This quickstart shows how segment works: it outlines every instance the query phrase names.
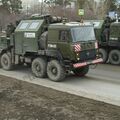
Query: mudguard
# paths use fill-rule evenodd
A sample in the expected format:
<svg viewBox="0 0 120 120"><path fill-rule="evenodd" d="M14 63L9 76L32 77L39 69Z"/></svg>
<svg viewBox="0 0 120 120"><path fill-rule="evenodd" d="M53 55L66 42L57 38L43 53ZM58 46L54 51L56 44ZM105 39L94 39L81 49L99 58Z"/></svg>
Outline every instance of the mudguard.
<svg viewBox="0 0 120 120"><path fill-rule="evenodd" d="M46 50L46 55L48 56L57 58L59 60L63 60L62 54L57 50Z"/></svg>

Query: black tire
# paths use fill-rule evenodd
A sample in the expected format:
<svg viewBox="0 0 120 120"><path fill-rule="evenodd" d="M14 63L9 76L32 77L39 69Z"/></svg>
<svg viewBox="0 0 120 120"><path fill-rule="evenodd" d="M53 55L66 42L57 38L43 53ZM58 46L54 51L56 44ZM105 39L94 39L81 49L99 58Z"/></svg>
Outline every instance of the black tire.
<svg viewBox="0 0 120 120"><path fill-rule="evenodd" d="M111 64L118 65L120 64L120 50L112 50L109 54L109 61Z"/></svg>
<svg viewBox="0 0 120 120"><path fill-rule="evenodd" d="M47 63L45 59L41 58L37 58L33 60L31 68L32 69L32 73L37 77L42 78L46 77L47 72L46 67L47 69Z"/></svg>
<svg viewBox="0 0 120 120"><path fill-rule="evenodd" d="M5 70L11 70L13 67L12 61L10 55L6 53L4 53L1 57L1 67Z"/></svg>
<svg viewBox="0 0 120 120"><path fill-rule="evenodd" d="M65 70L64 69L57 60L53 60L49 62L47 68L47 74L50 80L55 81L53 82L58 82L63 80L65 77Z"/></svg>
<svg viewBox="0 0 120 120"><path fill-rule="evenodd" d="M89 66L85 66L85 67L74 69L73 71L75 74L76 75L81 77L86 75L87 74L89 70Z"/></svg>
<svg viewBox="0 0 120 120"><path fill-rule="evenodd" d="M99 56L103 59L103 63L106 63L108 59L108 54L106 50L101 48L99 50Z"/></svg>

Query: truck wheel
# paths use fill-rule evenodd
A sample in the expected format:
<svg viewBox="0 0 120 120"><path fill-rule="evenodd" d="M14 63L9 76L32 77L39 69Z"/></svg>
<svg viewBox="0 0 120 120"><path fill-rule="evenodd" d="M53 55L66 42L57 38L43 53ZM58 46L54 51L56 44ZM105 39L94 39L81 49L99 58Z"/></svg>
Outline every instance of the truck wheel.
<svg viewBox="0 0 120 120"><path fill-rule="evenodd" d="M1 65L4 70L10 70L14 67L13 66L10 55L9 55L6 53L4 53L1 57Z"/></svg>
<svg viewBox="0 0 120 120"><path fill-rule="evenodd" d="M87 74L89 70L89 66L84 66L86 67L78 68L72 71L76 74L74 75L80 76L81 76L81 77L86 75Z"/></svg>
<svg viewBox="0 0 120 120"><path fill-rule="evenodd" d="M101 48L99 50L99 56L103 59L103 63L106 63L108 59L108 55L106 50Z"/></svg>
<svg viewBox="0 0 120 120"><path fill-rule="evenodd" d="M112 50L109 55L109 60L111 64L118 65L120 64L120 50Z"/></svg>
<svg viewBox="0 0 120 120"><path fill-rule="evenodd" d="M57 82L62 81L65 77L65 70L64 69L57 60L53 60L49 62L47 68L47 72L48 76L52 81Z"/></svg>
<svg viewBox="0 0 120 120"><path fill-rule="evenodd" d="M33 60L31 70L32 68L32 73L37 77L42 78L46 77L47 71L46 73L47 69L46 71L47 65L47 64L46 60L45 60L41 58L35 58L37 59Z"/></svg>

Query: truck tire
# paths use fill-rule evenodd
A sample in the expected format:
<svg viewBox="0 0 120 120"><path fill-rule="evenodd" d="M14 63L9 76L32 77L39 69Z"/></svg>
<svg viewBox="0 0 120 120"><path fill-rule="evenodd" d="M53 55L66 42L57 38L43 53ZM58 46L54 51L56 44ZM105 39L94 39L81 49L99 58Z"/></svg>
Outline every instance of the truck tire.
<svg viewBox="0 0 120 120"><path fill-rule="evenodd" d="M106 63L108 59L108 54L106 50L101 48L99 50L99 56L103 59L103 63Z"/></svg>
<svg viewBox="0 0 120 120"><path fill-rule="evenodd" d="M118 65L120 64L120 50L112 50L109 54L109 60L111 64Z"/></svg>
<svg viewBox="0 0 120 120"><path fill-rule="evenodd" d="M4 53L1 57L1 67L5 70L11 70L13 67L12 61L10 55L6 53Z"/></svg>
<svg viewBox="0 0 120 120"><path fill-rule="evenodd" d="M50 80L53 80L51 81L57 82L62 81L65 77L65 70L64 69L57 60L52 60L48 63L47 70L47 74Z"/></svg>
<svg viewBox="0 0 120 120"><path fill-rule="evenodd" d="M85 66L85 67L74 69L73 71L75 74L76 75L81 77L86 75L87 74L89 70L89 66Z"/></svg>
<svg viewBox="0 0 120 120"><path fill-rule="evenodd" d="M47 64L46 60L45 60L42 58L37 58L33 60L31 68L32 69L32 73L37 77L42 78L46 77L47 72L46 67L47 69Z"/></svg>

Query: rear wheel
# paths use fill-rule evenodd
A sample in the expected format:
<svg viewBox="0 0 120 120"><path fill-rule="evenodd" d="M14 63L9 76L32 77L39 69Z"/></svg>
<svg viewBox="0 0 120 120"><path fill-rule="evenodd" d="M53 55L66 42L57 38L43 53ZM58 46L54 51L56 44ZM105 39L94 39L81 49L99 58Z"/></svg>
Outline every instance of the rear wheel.
<svg viewBox="0 0 120 120"><path fill-rule="evenodd" d="M106 63L108 59L108 54L106 50L101 48L99 50L99 56L103 59L103 63Z"/></svg>
<svg viewBox="0 0 120 120"><path fill-rule="evenodd" d="M10 54L4 53L1 57L1 65L4 70L10 70L14 67L13 66Z"/></svg>
<svg viewBox="0 0 120 120"><path fill-rule="evenodd" d="M86 75L87 74L89 70L89 66L85 66L85 67L75 69L72 71L76 74L74 75L80 76L81 76L81 77Z"/></svg>
<svg viewBox="0 0 120 120"><path fill-rule="evenodd" d="M49 62L47 68L47 72L48 76L52 81L57 82L58 82L64 79L65 77L65 70L64 69L57 60L53 60Z"/></svg>
<svg viewBox="0 0 120 120"><path fill-rule="evenodd" d="M37 77L42 78L46 77L47 71L46 73L46 68L47 64L46 60L45 60L41 58L37 58L33 60L31 69L32 69L33 74Z"/></svg>
<svg viewBox="0 0 120 120"><path fill-rule="evenodd" d="M109 60L111 64L118 65L120 64L120 50L112 50L109 55Z"/></svg>

